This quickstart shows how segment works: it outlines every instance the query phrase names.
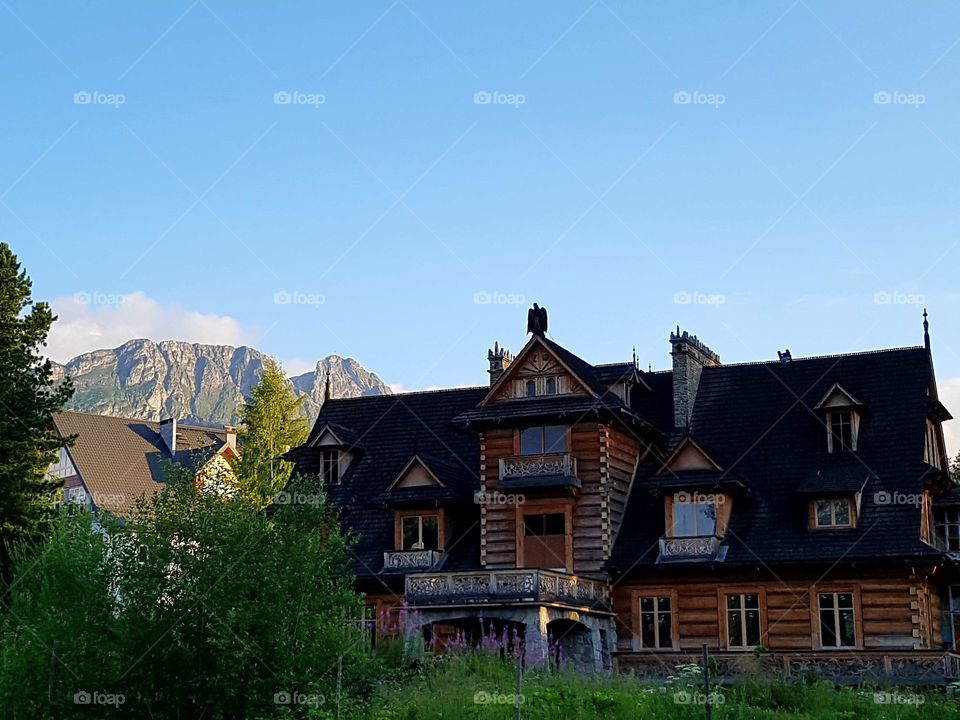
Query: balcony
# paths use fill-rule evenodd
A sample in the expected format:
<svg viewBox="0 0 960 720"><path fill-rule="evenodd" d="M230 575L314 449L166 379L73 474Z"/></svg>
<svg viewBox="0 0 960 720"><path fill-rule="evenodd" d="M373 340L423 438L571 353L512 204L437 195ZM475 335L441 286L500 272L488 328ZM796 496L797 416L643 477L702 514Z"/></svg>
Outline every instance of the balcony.
<svg viewBox="0 0 960 720"><path fill-rule="evenodd" d="M659 562L686 560L711 560L717 558L721 548L721 539L715 536L687 536L683 537L663 537L659 539L660 547Z"/></svg>
<svg viewBox="0 0 960 720"><path fill-rule="evenodd" d="M405 550L401 551L384 551L384 571L391 572L406 572L432 569L439 563L443 556L442 552L435 550Z"/></svg>
<svg viewBox="0 0 960 720"><path fill-rule="evenodd" d="M538 569L506 569L501 570L448 573L413 574L407 576L405 583L405 599L413 606L459 605L500 603L553 603L581 608L608 610L610 606L610 589L606 583L561 572Z"/></svg>
<svg viewBox="0 0 960 720"><path fill-rule="evenodd" d="M553 487L580 488L580 482L577 476L577 461L568 452L539 455L524 455L499 458L499 480L498 489L525 489L541 487Z"/></svg>

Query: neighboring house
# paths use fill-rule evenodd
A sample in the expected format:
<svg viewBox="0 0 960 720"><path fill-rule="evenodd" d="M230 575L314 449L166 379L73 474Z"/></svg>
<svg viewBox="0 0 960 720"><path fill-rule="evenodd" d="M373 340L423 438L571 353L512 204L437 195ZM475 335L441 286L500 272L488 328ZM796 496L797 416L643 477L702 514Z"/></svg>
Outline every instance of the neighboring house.
<svg viewBox="0 0 960 720"><path fill-rule="evenodd" d="M960 554L960 517L960 495L953 501L941 424L951 417L938 399L926 322L923 346L808 358L778 352L778 360L728 365L693 335L671 332L672 370L647 373L634 361L594 366L545 336L545 311L530 313L530 339L516 357L497 345L488 353L490 386L375 397L333 399L324 404L307 443L289 453L298 473L321 473L347 530L355 534L356 587L367 595L368 617L389 618L377 628L383 634L401 602L410 605L426 639L436 644L463 634L475 641L481 628L520 635L528 653L562 654L591 668L630 667L640 674L665 674L699 654L704 643L729 667L759 653L789 675L811 668L833 676L956 677L958 657L945 651L960 630ZM934 524L934 500L944 505L941 526Z"/></svg>
<svg viewBox="0 0 960 720"><path fill-rule="evenodd" d="M161 487L171 462L194 472L198 487L211 492L229 492L236 478L231 464L238 456L235 430L228 427L221 429L185 426L172 419L155 422L74 412L55 413L53 420L58 433L63 437L77 435L73 446L61 450L59 460L50 466L49 473L64 480L63 501L81 504L95 512L106 511L122 517L129 513L140 498L152 495Z"/></svg>

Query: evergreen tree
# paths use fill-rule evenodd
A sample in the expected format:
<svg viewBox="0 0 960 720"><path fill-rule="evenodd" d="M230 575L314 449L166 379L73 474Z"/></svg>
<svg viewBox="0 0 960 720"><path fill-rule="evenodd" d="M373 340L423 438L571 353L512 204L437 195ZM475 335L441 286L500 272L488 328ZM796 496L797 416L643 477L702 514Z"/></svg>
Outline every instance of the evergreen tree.
<svg viewBox="0 0 960 720"><path fill-rule="evenodd" d="M293 468L292 463L280 459L280 455L305 441L308 433L306 420L299 415L303 398L297 398L289 386L280 366L269 358L265 363L260 384L253 390L250 398L240 412L241 426L238 434L242 442L240 463L237 472L241 494L256 504L265 505L286 486Z"/></svg>
<svg viewBox="0 0 960 720"><path fill-rule="evenodd" d="M69 379L58 384L54 382L51 362L43 357L41 351L55 317L45 302L34 303L31 297L32 283L8 245L0 242L0 568L5 565L5 548L11 540L19 539L31 541L42 535L52 515L55 492L61 483L47 476L48 465L57 460L59 449L69 443L58 436L52 426L52 414L61 410L74 392Z"/></svg>

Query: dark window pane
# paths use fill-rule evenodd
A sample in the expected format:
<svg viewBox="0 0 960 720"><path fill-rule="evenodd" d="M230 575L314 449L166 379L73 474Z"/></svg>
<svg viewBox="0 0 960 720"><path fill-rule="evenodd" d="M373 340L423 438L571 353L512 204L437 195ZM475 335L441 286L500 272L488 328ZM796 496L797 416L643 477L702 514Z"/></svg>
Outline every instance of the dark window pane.
<svg viewBox="0 0 960 720"><path fill-rule="evenodd" d="M759 609L759 599L758 595L746 595L744 599L744 606L749 609Z"/></svg>
<svg viewBox="0 0 960 720"><path fill-rule="evenodd" d="M652 612L654 608L654 598L650 597L641 598L641 611L646 612Z"/></svg>
<svg viewBox="0 0 960 720"><path fill-rule="evenodd" d="M555 395L557 391L556 379L552 378L548 378L546 382L546 393L549 395Z"/></svg>
<svg viewBox="0 0 960 720"><path fill-rule="evenodd" d="M542 427L538 427L526 428L521 430L520 438L521 452L522 455L538 455L543 453L543 438Z"/></svg>
<svg viewBox="0 0 960 720"><path fill-rule="evenodd" d="M534 380L528 380L526 384L526 397L534 397L536 394L536 384Z"/></svg>
<svg viewBox="0 0 960 720"><path fill-rule="evenodd" d="M760 615L758 610L748 610L746 613L746 638L748 646L756 646L760 644Z"/></svg>
<svg viewBox="0 0 960 720"><path fill-rule="evenodd" d="M671 612L671 600L669 597L657 598L657 607L660 612Z"/></svg>
<svg viewBox="0 0 960 720"><path fill-rule="evenodd" d="M843 608L853 608L853 599L851 594L838 594L838 607Z"/></svg>
<svg viewBox="0 0 960 720"><path fill-rule="evenodd" d="M856 644L855 637L855 624L853 610L840 610L840 622L841 644L844 646L853 646Z"/></svg>
<svg viewBox="0 0 960 720"><path fill-rule="evenodd" d="M566 434L564 426L547 426L543 428L543 437L544 453L561 453L565 451L566 447Z"/></svg>
<svg viewBox="0 0 960 720"><path fill-rule="evenodd" d="M850 510L850 505L848 501L844 500L840 500L835 502L835 519L837 525L848 525L851 523Z"/></svg>
<svg viewBox="0 0 960 720"><path fill-rule="evenodd" d="M659 622L659 648L667 648L672 646L672 630L671 617L669 613L664 613L660 615Z"/></svg>
<svg viewBox="0 0 960 720"><path fill-rule="evenodd" d="M402 520L402 549L407 550L412 549L415 544L419 541L418 517L404 517Z"/></svg>
<svg viewBox="0 0 960 720"><path fill-rule="evenodd" d="M439 546L438 516L426 516L422 518L422 541L425 549L437 550Z"/></svg>
<svg viewBox="0 0 960 720"><path fill-rule="evenodd" d="M818 595L819 599L819 607L822 609L829 609L834 607L834 595L826 593L822 593Z"/></svg>
<svg viewBox="0 0 960 720"><path fill-rule="evenodd" d="M732 647L739 647L743 646L742 631L742 617L739 611L728 612L727 620L728 626L728 644Z"/></svg>
<svg viewBox="0 0 960 720"><path fill-rule="evenodd" d="M641 646L646 648L655 647L655 622L653 613L641 613Z"/></svg>
<svg viewBox="0 0 960 720"><path fill-rule="evenodd" d="M822 527L825 526L829 526L832 524L831 509L831 505L829 501L817 501L816 506L817 525Z"/></svg>
<svg viewBox="0 0 960 720"><path fill-rule="evenodd" d="M820 614L820 622L821 642L824 647L837 647L837 639L834 627L834 623L835 619L833 611L821 609Z"/></svg>
<svg viewBox="0 0 960 720"><path fill-rule="evenodd" d="M728 609L740 609L740 595L727 595L727 605Z"/></svg>
<svg viewBox="0 0 960 720"><path fill-rule="evenodd" d="M565 535L566 531L565 524L565 515L561 513L554 514L548 514L544 516L544 534L549 535Z"/></svg>

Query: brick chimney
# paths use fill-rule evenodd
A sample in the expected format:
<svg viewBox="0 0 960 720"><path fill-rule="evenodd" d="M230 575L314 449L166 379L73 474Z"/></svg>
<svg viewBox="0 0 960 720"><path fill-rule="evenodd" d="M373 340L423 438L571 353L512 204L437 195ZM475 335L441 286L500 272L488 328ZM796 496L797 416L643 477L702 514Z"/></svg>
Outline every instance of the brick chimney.
<svg viewBox="0 0 960 720"><path fill-rule="evenodd" d="M720 358L696 337L685 331L681 333L678 325L676 333L671 333L670 340L672 346L673 370L673 391L674 423L675 427L687 427L690 421L703 367L720 365Z"/></svg>
<svg viewBox="0 0 960 720"><path fill-rule="evenodd" d="M493 386L499 379L512 362L513 358L512 354L507 350L499 346L498 342L495 342L494 348L488 351L489 368L488 372L490 376L490 386Z"/></svg>
<svg viewBox="0 0 960 720"><path fill-rule="evenodd" d="M174 417L160 420L159 427L159 432L161 437L168 449L171 455L175 455L177 443L177 421Z"/></svg>

